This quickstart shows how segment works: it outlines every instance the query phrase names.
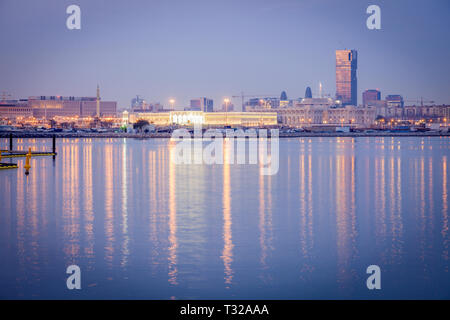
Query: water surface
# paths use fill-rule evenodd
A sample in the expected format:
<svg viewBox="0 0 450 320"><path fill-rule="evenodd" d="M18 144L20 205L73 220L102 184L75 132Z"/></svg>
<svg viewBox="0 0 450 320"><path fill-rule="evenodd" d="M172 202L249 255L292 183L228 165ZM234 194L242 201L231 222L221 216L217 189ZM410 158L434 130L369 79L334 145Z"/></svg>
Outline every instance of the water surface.
<svg viewBox="0 0 450 320"><path fill-rule="evenodd" d="M280 140L280 163L278 175L263 176L259 165L177 165L173 163L174 144L165 139L136 140L132 139L62 139L57 141L58 157L32 157L30 175L24 176L23 159L2 159L19 163L19 170L0 170L0 298L71 298L228 299L236 298L273 299L450 298L448 207L450 137L373 137L369 138L300 138ZM82 273L82 290L66 289L66 267L72 264L80 266ZM368 290L366 268L373 264L379 265L382 272L382 290ZM18 149L50 150L51 139L18 139L15 144ZM8 141L2 138L0 148L7 149Z"/></svg>

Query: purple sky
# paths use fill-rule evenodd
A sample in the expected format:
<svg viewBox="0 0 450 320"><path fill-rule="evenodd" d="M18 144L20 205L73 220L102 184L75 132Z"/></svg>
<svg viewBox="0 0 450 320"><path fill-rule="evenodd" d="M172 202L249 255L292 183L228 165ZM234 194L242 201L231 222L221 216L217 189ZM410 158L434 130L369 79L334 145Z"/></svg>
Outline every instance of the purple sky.
<svg viewBox="0 0 450 320"><path fill-rule="evenodd" d="M358 101L361 102L361 91L370 88L380 88L383 97L388 94L401 94L407 99L413 100L422 97L441 103L450 103L450 65L449 18L450 0L417 1L407 0L372 1L356 0L210 0L206 1L138 0L129 1L105 0L28 0L0 0L0 91L8 91L15 98L22 98L32 95L56 95L95 96L97 82L101 87L102 99L117 100L120 108L127 106L137 93L151 101L159 101L167 106L169 97L175 97L177 106L187 106L190 98L205 96L213 98L215 107L219 107L224 97L239 94L242 90L248 94L279 94L286 89L289 98L303 97L306 86L311 86L314 94L318 93L319 80L323 83L324 93L335 94L335 49L346 48L358 50ZM371 4L380 5L382 15L382 30L367 30L366 25L366 8ZM66 6L77 3L81 8L81 30L67 30L66 25ZM240 99L235 99L234 104L240 107Z"/></svg>

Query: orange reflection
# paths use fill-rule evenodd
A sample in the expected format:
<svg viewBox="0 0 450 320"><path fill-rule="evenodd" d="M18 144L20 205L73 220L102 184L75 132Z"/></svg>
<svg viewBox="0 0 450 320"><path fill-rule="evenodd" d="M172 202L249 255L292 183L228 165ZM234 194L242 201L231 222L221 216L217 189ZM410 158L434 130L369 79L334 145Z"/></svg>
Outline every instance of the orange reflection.
<svg viewBox="0 0 450 320"><path fill-rule="evenodd" d="M176 234L177 233L176 210L176 165L174 160L175 156L175 145L169 143L169 241L170 245L169 250L169 282L173 285L177 285L177 248L178 246ZM162 170L164 171L164 167Z"/></svg>
<svg viewBox="0 0 450 320"><path fill-rule="evenodd" d="M442 187L443 191L442 198L442 208L443 222L442 229L441 233L443 238L443 257L447 262L449 258L448 243L448 232L449 228L448 223L448 196L447 189L448 191L447 180L447 158L445 155L442 160ZM449 265L448 262L445 266L445 269L448 273Z"/></svg>
<svg viewBox="0 0 450 320"><path fill-rule="evenodd" d="M150 242L152 245L151 252L149 256L150 260L150 267L153 274L156 272L155 268L157 265L155 262L155 258L157 257L159 252L158 248L155 244L157 243L159 234L158 230L156 213L158 210L160 201L157 200L163 196L157 196L157 191L161 192L157 185L157 178L156 174L158 173L158 179L161 172L156 167L156 151L150 149L148 156L148 162L152 167L148 170L149 178L149 187L150 209L150 216L149 227L150 231L149 236Z"/></svg>
<svg viewBox="0 0 450 320"><path fill-rule="evenodd" d="M339 154L336 158L336 214L337 236L338 277L338 282L343 287L353 276L355 271L351 270L352 260L357 256L356 240L357 236L355 206L355 157L352 155L348 164L347 160L348 156Z"/></svg>
<svg viewBox="0 0 450 320"><path fill-rule="evenodd" d="M311 264L311 252L313 245L313 211L312 188L312 158L310 154L308 157L308 172L306 175L305 164L306 160L304 154L300 154L299 161L300 195L299 193L300 201L300 244L303 264L302 264L300 276L305 278L305 272L313 272L313 267ZM306 179L308 180L306 189Z"/></svg>
<svg viewBox="0 0 450 320"><path fill-rule="evenodd" d="M92 139L85 139L83 147L83 180L84 202L84 227L86 238L85 249L85 253L87 257L94 258L94 229L93 225L94 223L93 200L93 179L92 156Z"/></svg>
<svg viewBox="0 0 450 320"><path fill-rule="evenodd" d="M232 232L231 228L232 224L231 211L231 197L230 174L230 163L229 165L230 157L230 143L235 143L225 140L224 143L224 147L223 182L223 219L224 223L223 228L223 233L224 245L222 253L222 261L223 259L225 277L224 277L226 288L229 288L233 278L233 271L231 267L231 264L233 260L233 251Z"/></svg>
<svg viewBox="0 0 450 320"><path fill-rule="evenodd" d="M25 247L26 232L25 219L25 202L26 204L25 193L27 179L22 172L17 174L16 204L17 226L17 252L21 274L25 274L24 273L26 266L26 254Z"/></svg>
<svg viewBox="0 0 450 320"><path fill-rule="evenodd" d="M263 270L267 268L266 260L267 256L266 229L265 226L266 222L265 209L265 189L264 180L265 176L263 173L264 168L261 162L259 168L260 169L259 174L259 219L260 241L261 253L260 262ZM259 144L259 158L261 159L265 152L266 144ZM290 156L287 160L288 162L288 178L289 176Z"/></svg>
<svg viewBox="0 0 450 320"><path fill-rule="evenodd" d="M386 240L387 229L386 220L386 191L385 168L385 157L384 152L380 157L375 159L375 194L374 203L376 219L375 224L376 242L379 247L383 247ZM381 254L381 261L384 265L386 262L386 257L384 251Z"/></svg>
<svg viewBox="0 0 450 320"><path fill-rule="evenodd" d="M114 224L113 197L114 185L113 179L114 175L113 168L113 146L111 141L106 141L104 149L104 162L105 194L105 233L106 237L105 250L105 259L110 268L112 266L114 254L114 244L115 240L114 231Z"/></svg>
<svg viewBox="0 0 450 320"><path fill-rule="evenodd" d="M419 211L420 217L419 225L420 231L420 257L424 262L426 251L426 246L424 236L425 238L425 211L426 207L425 198L425 161L423 155L420 159L420 166L419 170L420 178L420 192L419 190L420 207ZM422 145L423 141L422 139ZM423 144L422 148L423 149ZM424 265L426 268L425 264Z"/></svg>
<svg viewBox="0 0 450 320"><path fill-rule="evenodd" d="M71 264L76 262L76 258L80 257L80 225L79 190L79 167L80 169L79 156L78 139L74 139L63 145L62 150L62 194L63 208L64 230L64 234L67 239L64 242L64 251L66 255L67 263Z"/></svg>
<svg viewBox="0 0 450 320"><path fill-rule="evenodd" d="M128 196L127 189L128 191L127 158L127 140L128 139L124 138L122 144L122 160L121 158L122 163L121 174L122 179L121 183L122 193L122 222L121 220L122 228L122 233L123 237L121 253L122 253L121 266L124 267L128 264L129 248L129 244L130 240L128 232Z"/></svg>

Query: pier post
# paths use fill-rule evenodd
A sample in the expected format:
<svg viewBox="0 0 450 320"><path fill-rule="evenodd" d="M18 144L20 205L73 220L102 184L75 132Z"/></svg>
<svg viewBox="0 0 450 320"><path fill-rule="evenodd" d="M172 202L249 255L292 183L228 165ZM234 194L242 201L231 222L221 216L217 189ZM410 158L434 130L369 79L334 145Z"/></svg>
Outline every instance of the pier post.
<svg viewBox="0 0 450 320"><path fill-rule="evenodd" d="M10 133L9 140L9 149L11 153L13 150L13 137L12 133Z"/></svg>
<svg viewBox="0 0 450 320"><path fill-rule="evenodd" d="M25 167L24 165L25 171L25 175L28 175L29 173L29 169L31 168L30 164L31 152L31 147L29 147L29 150L26 156Z"/></svg>
<svg viewBox="0 0 450 320"><path fill-rule="evenodd" d="M53 135L52 140L52 148L53 156L53 160L55 160L56 148L56 137L57 136Z"/></svg>

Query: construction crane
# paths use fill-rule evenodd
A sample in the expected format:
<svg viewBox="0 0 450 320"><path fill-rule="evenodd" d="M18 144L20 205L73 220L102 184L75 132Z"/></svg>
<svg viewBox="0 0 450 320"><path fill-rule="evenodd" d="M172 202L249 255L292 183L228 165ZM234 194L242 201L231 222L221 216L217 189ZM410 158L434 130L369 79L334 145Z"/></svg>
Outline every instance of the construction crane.
<svg viewBox="0 0 450 320"><path fill-rule="evenodd" d="M268 97L275 97L279 95L273 94L262 94L258 95L252 94L254 95L247 95L243 93L242 91L240 95L235 95L231 97L234 98L241 98L242 106L242 111L246 110L245 109L244 104L244 98L255 97L267 98Z"/></svg>
<svg viewBox="0 0 450 320"><path fill-rule="evenodd" d="M428 100L424 100L422 96L419 101L419 99L413 100L405 100L405 102L419 102L421 103L421 107L423 107L425 101L425 103L430 103L434 104L434 101Z"/></svg>

